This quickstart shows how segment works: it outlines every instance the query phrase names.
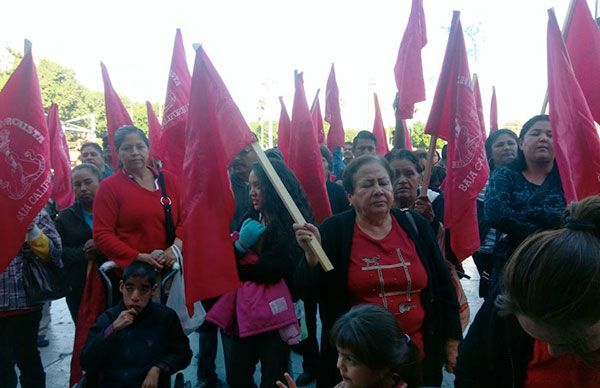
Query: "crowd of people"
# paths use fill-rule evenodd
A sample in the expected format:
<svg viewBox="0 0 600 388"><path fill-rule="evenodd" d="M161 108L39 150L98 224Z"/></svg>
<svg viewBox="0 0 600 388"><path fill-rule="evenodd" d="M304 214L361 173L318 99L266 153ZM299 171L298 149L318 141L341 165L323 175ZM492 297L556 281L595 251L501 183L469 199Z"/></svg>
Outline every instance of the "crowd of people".
<svg viewBox="0 0 600 388"><path fill-rule="evenodd" d="M276 148L267 151L270 161L307 223L295 225L251 146L244 148L230 165L230 179L237 210L229 226L241 287L236 291L202 302L208 316L198 330L199 345L196 387L221 387L214 364L221 334L228 386L235 388L253 387L256 365L261 364L260 387L297 387L315 383L318 388L400 387L441 386L444 368L455 375L456 387L600 387L600 195L567 205L554 157L551 122L545 114L528 119L518 135L505 128L491 133L484 147L492 174L477 201L481 246L473 255L480 277L480 295L485 301L467 332L468 308L458 277L463 268L452 252L444 222L444 196L440 186L445 176L447 156L444 148L434 161L431 186L422 188L423 172L429 162L424 151L391 150L385 157L376 156L376 137L363 130L341 151L343 172L334 171L332 155L325 145L320 148L326 179L325 184L333 215L317 225L303 188ZM113 171L103 157L104 149L92 142L80 148L80 164L72 169L72 184L76 199L73 207L62 209L54 219L44 209L34 219L24 237L23 247L0 277L0 387L45 387L45 375L37 345L43 303L31 297L24 274L31 261L61 270L69 286L65 301L76 326L88 275L107 260L115 263L116 299L90 329L79 362L94 387L169 387L171 375L189 366L193 354L176 313L157 298L159 280L171 270L179 257L190 260L183 248L183 209L178 178L151 161L146 133L132 125L118 128L113 139L119 167ZM308 244L316 238L335 268L326 273ZM293 380L289 373L290 350L303 356L303 373ZM317 338L317 320L321 322L321 339Z"/></svg>

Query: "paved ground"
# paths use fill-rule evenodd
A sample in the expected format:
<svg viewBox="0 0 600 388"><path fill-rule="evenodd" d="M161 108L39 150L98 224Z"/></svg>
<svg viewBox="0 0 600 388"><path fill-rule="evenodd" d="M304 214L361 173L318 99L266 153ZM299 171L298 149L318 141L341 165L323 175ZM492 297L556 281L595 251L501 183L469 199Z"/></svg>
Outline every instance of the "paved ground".
<svg viewBox="0 0 600 388"><path fill-rule="evenodd" d="M65 301L63 299L52 303L51 309L51 322L47 334L50 341L50 346L40 349L42 359L47 375L47 386L51 388L58 387L68 387L69 375L74 329ZM481 304L481 300L478 296L478 275L471 258L464 263L466 273L471 276L471 280L463 279L462 283L468 298L471 310L471 321ZM294 378L302 372L301 357L292 353L291 368ZM197 359L194 357L191 364L184 372L187 380L195 384ZM221 380L225 381L225 374L223 362L222 346L219 346L219 352L217 358L217 372ZM198 347L198 335L194 333L190 337L191 346L196 355ZM453 387L453 375L445 375L443 387ZM255 377L257 382L261 380L258 368Z"/></svg>

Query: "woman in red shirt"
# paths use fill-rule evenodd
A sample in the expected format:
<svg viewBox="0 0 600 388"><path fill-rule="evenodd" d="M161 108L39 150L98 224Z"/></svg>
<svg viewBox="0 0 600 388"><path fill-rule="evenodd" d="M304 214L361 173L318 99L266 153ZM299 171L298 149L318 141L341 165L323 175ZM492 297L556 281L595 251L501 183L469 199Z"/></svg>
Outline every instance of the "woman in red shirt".
<svg viewBox="0 0 600 388"><path fill-rule="evenodd" d="M180 209L179 184L175 177L163 170L167 199L163 200L157 171L148 166L148 138L139 128L132 126L123 126L116 131L114 141L121 169L102 181L95 197L93 209L93 235L96 245L108 258L124 268L134 260L146 261L159 271L170 268L176 259L173 248L175 244L181 251L182 245L181 239L182 233ZM166 230L166 221L163 202L169 202L175 230L175 238L170 242Z"/></svg>
<svg viewBox="0 0 600 388"><path fill-rule="evenodd" d="M423 360L423 380L426 386L440 385L444 360L451 371L456 355L456 348L462 336L456 296L434 235L427 221L414 211L403 211L393 208L392 174L388 163L381 157L366 155L354 160L344 171L343 183L353 209L333 216L324 221L318 229L312 225L295 225L297 241L305 250L309 265L313 268L310 275L311 287L321 307L322 331L322 360L317 380L317 387L331 388L342 379L335 367L336 352L328 342L329 332L336 319L348 311L352 306L363 303L377 304L386 308L394 315L403 331L409 334L419 349ZM335 268L331 272L324 273L307 245L307 241L314 237L321 240L323 248Z"/></svg>

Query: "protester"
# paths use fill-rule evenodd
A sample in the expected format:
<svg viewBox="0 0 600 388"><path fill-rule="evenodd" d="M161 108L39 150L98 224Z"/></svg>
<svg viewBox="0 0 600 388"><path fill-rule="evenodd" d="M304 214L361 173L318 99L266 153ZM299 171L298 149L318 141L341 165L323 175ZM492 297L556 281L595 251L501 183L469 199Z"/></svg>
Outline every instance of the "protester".
<svg viewBox="0 0 600 388"><path fill-rule="evenodd" d="M563 229L544 231L530 236L516 250L505 267L500 297L491 297L484 303L460 348L455 383L457 387L600 387L600 310L598 306L600 295L600 196L592 196L570 206Z"/></svg>
<svg viewBox="0 0 600 388"><path fill-rule="evenodd" d="M250 205L249 186L248 180L252 167L253 163L257 160L257 156L251 145L247 145L234 159L229 168L231 185L235 201L235 213L233 219L230 224L230 230L233 231L241 225L243 218L246 214ZM199 343L197 377L197 382L196 387L203 388L216 388L221 386L221 382L218 378L216 371L216 360L218 348L218 327L212 322L205 320L198 330L199 336ZM203 306L206 311L209 311L218 298L211 299L202 301Z"/></svg>
<svg viewBox="0 0 600 388"><path fill-rule="evenodd" d="M372 132L363 130L359 132L353 139L352 152L355 159L363 155L376 155L376 145L377 141L376 138Z"/></svg>
<svg viewBox="0 0 600 388"><path fill-rule="evenodd" d="M437 234L443 219L444 206L443 195L439 192L428 189L426 195L421 196L419 190L422 179L422 174L421 165L413 153L407 150L392 150L384 157L388 162L393 173L394 207L401 209L411 208L415 210L431 224L433 231Z"/></svg>
<svg viewBox="0 0 600 388"><path fill-rule="evenodd" d="M539 115L531 118L523 126L519 135L519 147L517 158L510 165L495 169L487 187L485 201L485 216L490 226L507 236L497 242L490 277L490 288L494 287L501 275L502 268L510 255L525 238L537 231L556 228L559 224L561 215L566 205L565 198L554 156L551 124L547 115Z"/></svg>
<svg viewBox="0 0 600 388"><path fill-rule="evenodd" d="M95 197L93 209L93 239L97 247L109 258L123 268L135 260L147 262L159 271L170 268L176 259L173 245L182 250L182 242L180 238L182 231L180 211L179 186L177 179L168 172L163 170L166 194L166 198L161 200L163 196L158 171L148 167L148 141L145 134L139 128L132 126L123 126L116 131L114 139L118 157L122 168L114 174L102 182ZM163 203L170 204L172 221L174 232L168 232L167 228L170 222L166 216Z"/></svg>
<svg viewBox="0 0 600 388"><path fill-rule="evenodd" d="M22 388L30 388L45 387L45 373L37 346L38 330L42 313L42 304L28 300L24 278L24 267L31 261L40 261L48 265L62 267L61 256L61 241L53 223L46 211L42 210L33 220L27 231L22 248L17 255L0 275L0 387L17 387L17 378L14 368L15 361L20 371L19 382Z"/></svg>
<svg viewBox="0 0 600 388"><path fill-rule="evenodd" d="M353 146L353 142L344 142L343 151L343 162L346 167L354 158L353 152L352 150Z"/></svg>
<svg viewBox="0 0 600 388"><path fill-rule="evenodd" d="M296 384L301 387L309 384L316 378L318 367L319 348L316 334L317 328L317 303L309 298L305 298L304 303L307 332L308 337L301 342L301 353L303 357L303 373L296 378ZM339 185L327 179L326 184L327 191L330 204L333 214L337 214L350 209L350 206L343 188ZM328 149L325 145L319 145L326 177L330 176L331 172L331 168L332 156Z"/></svg>
<svg viewBox="0 0 600 388"><path fill-rule="evenodd" d="M342 186L336 184L329 179L326 178L331 175L332 161L332 155L325 145L320 145L320 149L326 180L326 188L332 212L333 215L349 209L349 203Z"/></svg>
<svg viewBox="0 0 600 388"><path fill-rule="evenodd" d="M157 288L157 273L152 266L145 262L135 261L125 268L119 287L123 297L121 302L104 312L90 330L80 360L82 367L89 375L89 379L98 379L96 386L103 387L157 387L169 382L170 375L189 366L192 355L188 338L184 333L177 315L172 309L150 301Z"/></svg>
<svg viewBox="0 0 600 388"><path fill-rule="evenodd" d="M334 388L358 388L362 387L393 388L408 388L421 386L419 351L413 341L403 332L394 316L386 308L376 305L364 304L353 307L336 321L331 331L331 342L337 349L338 353L337 366L344 380ZM296 386L290 376L286 374L287 387L278 380L277 385L281 388L295 388Z"/></svg>
<svg viewBox="0 0 600 388"><path fill-rule="evenodd" d="M114 172L110 166L106 164L103 155L103 150L97 143L89 142L82 145L80 149L80 159L82 163L86 163L95 165L98 169L100 173L101 180L113 174Z"/></svg>
<svg viewBox="0 0 600 388"><path fill-rule="evenodd" d="M399 324L411 337L419 349L423 362L423 380L426 385L440 385L442 380L442 365L445 359L448 369L452 371L456 356L456 348L462 336L456 295L434 235L427 221L413 211L401 211L392 207L393 195L390 166L380 157L368 155L358 158L349 165L344 173L344 185L353 210L330 217L321 224L319 229L310 224L294 225L298 242L305 251L311 272L309 290L315 292L320 308L323 326L322 333L322 356L317 383L318 387L332 387L342 379L335 369L335 350L326 342L334 322L354 305L368 303L382 305L394 314ZM326 273L317 264L317 258L308 247L308 240L317 237L335 269Z"/></svg>
<svg viewBox="0 0 600 388"><path fill-rule="evenodd" d="M254 163L249 177L251 206L239 230L239 237L234 244L238 262L238 272L241 281L258 290L271 286L271 290L285 286L288 294L277 299L276 304L266 308L282 312L287 311L292 314L292 322L297 323L293 307L287 305L286 299L297 300L301 286L295 278L296 267L303 264L302 250L296 243L292 227L293 221L260 164ZM261 313L260 308L256 307L246 315L234 316L235 328L254 326L256 334L242 338L233 332L232 328L223 328L223 334L227 383L233 388L244 388L254 386L253 376L257 362L261 361L261 387L273 387L288 369L290 346L283 340L281 331L260 324L253 313ZM303 215L308 221L313 218L305 195L299 183L293 174L282 162L271 160L273 167ZM220 299L211 310L209 316L217 310L222 313L223 303Z"/></svg>
<svg viewBox="0 0 600 388"><path fill-rule="evenodd" d="M485 216L485 192L489 183L489 180L485 187L477 197L477 203L479 230L481 245L479 249L472 255L480 276L479 293L480 297L486 298L489 290L489 279L492 268L493 256L497 242L501 239L505 238L505 235L489 225ZM496 167L506 166L514 161L517 155L518 145L518 139L515 133L507 129L500 129L490 134L485 143L485 149L491 176Z"/></svg>
<svg viewBox="0 0 600 388"><path fill-rule="evenodd" d="M100 173L94 164L83 163L72 169L72 185L76 200L73 206L60 212L56 222L56 227L62 239L62 259L71 289L70 293L66 296L66 300L72 320L76 323L77 317L86 279L88 260L97 261L104 257L95 245L92 234L93 222L92 209L95 195L100 183Z"/></svg>

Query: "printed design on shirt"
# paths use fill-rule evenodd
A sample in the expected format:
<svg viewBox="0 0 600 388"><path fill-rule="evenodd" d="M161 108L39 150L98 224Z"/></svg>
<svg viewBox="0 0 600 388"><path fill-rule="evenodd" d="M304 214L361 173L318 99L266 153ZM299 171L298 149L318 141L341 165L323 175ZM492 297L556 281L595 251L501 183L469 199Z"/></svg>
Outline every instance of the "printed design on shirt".
<svg viewBox="0 0 600 388"><path fill-rule="evenodd" d="M15 200L20 200L26 195L34 182L44 173L45 163L43 156L31 150L26 150L20 156L10 148L9 130L5 129L0 132L0 163L2 174L0 177L0 188L6 191L9 198Z"/></svg>
<svg viewBox="0 0 600 388"><path fill-rule="evenodd" d="M398 310L398 313L403 314L416 308L416 304L412 300L412 294L419 291L412 291L412 279L408 267L411 266L411 262L406 261L399 248L395 249L400 263L383 265L379 263L381 259L380 256L371 257L367 257L360 259L366 264L360 269L363 271L377 271L380 288L379 298L381 296L383 305L387 310L388 306L387 298L400 295L406 295L406 302L400 303ZM383 270L395 269L396 268L402 268L406 281L406 291L386 291L385 286L385 282L383 274Z"/></svg>

